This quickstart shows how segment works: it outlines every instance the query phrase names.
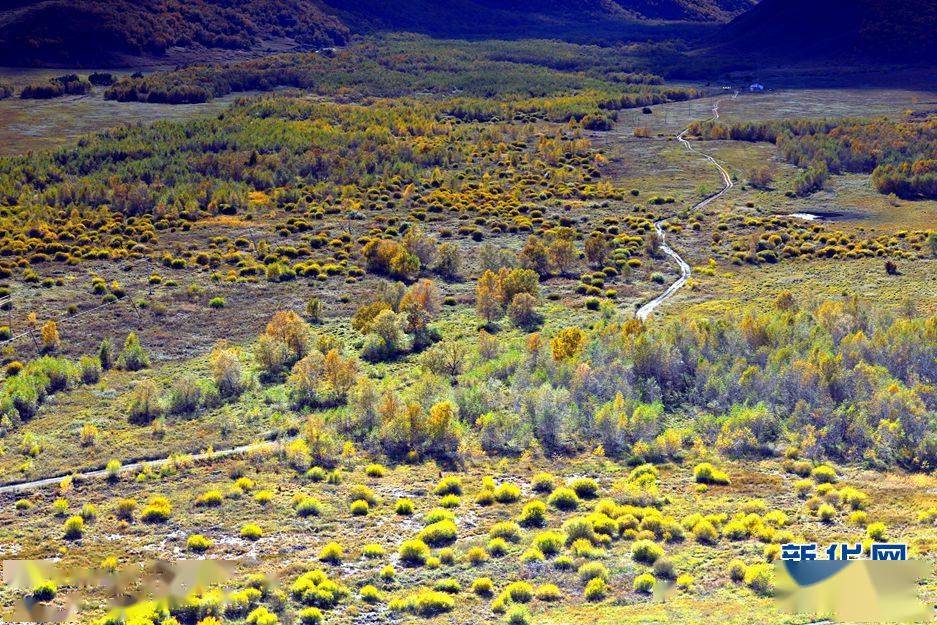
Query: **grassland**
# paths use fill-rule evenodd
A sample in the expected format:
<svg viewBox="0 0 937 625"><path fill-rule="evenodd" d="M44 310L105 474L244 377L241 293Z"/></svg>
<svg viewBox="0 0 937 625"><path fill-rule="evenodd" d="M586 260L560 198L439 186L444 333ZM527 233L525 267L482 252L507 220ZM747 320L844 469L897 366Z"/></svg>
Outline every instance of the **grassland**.
<svg viewBox="0 0 937 625"><path fill-rule="evenodd" d="M544 70L544 54L519 61L543 42L458 47L458 60L508 51L514 57L472 71L515 65L502 93L372 93L380 78L362 71L346 91L335 86L180 106L75 98L43 103L19 123L38 134L37 117L58 128L62 110L97 111L56 134L63 147L0 160L3 380L0 389L0 555L14 559L51 558L80 566L129 567L151 558L240 558L224 604L215 588L170 605L148 602L110 617L104 592L91 590L80 621L141 624L451 622L571 623L810 623L827 615L780 615L770 598L771 566L783 542L907 541L913 556L933 564L937 513L935 405L937 202L884 197L859 173L831 177L825 189L803 198L790 193L800 172L770 144L723 140L694 143L729 169L736 186L703 209L690 208L721 187L718 171L673 139L690 121L708 118L717 99L722 121L892 114L932 110L933 94L911 91L780 91L763 96L698 93L695 85L640 85L658 104L614 100L614 66L584 59L592 48L556 48L574 67ZM695 269L689 283L642 325L632 313L679 276L650 232L663 220L669 242ZM171 118L69 139L115 119L109 105L133 118ZM25 594L61 606L67 584L51 594L0 588L4 611ZM406 39L400 45L428 64L439 47ZM919 586L921 600L933 606L937 587L932 575ZM555 91L524 91L547 71ZM753 172L768 167L770 182L755 185ZM243 445L250 449L221 457L210 452ZM807 211L827 217L813 222L789 216ZM403 57L389 61L402 73L414 71ZM127 471L132 460L169 459Z"/></svg>

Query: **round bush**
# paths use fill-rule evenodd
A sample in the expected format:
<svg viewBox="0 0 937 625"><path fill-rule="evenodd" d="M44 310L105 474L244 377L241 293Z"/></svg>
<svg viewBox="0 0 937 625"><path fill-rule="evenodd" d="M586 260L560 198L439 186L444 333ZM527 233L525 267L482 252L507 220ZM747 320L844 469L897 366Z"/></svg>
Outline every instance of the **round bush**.
<svg viewBox="0 0 937 625"><path fill-rule="evenodd" d="M551 494L548 499L549 504L561 510L567 511L574 510L579 507L579 498L575 491L566 487L561 487L554 490Z"/></svg>
<svg viewBox="0 0 937 625"><path fill-rule="evenodd" d="M744 580L746 571L746 565L741 559L733 559L728 566L728 571L730 579L735 582L740 582Z"/></svg>
<svg viewBox="0 0 937 625"><path fill-rule="evenodd" d="M523 605L511 606L506 615L506 622L510 625L528 625L531 621L531 615L529 609Z"/></svg>
<svg viewBox="0 0 937 625"><path fill-rule="evenodd" d="M837 478L836 471L831 467L827 465L821 465L814 468L811 472L811 477L819 484L836 482Z"/></svg>
<svg viewBox="0 0 937 625"><path fill-rule="evenodd" d="M607 584L602 578L592 578L586 586L584 592L584 596L587 601L593 602L602 600L607 595Z"/></svg>
<svg viewBox="0 0 937 625"><path fill-rule="evenodd" d="M412 539L403 542L400 547L398 553L403 562L410 565L420 565L424 564L429 556L430 550L428 546L423 540L417 539Z"/></svg>
<svg viewBox="0 0 937 625"><path fill-rule="evenodd" d="M764 563L758 563L746 568L744 579L745 584L757 593L763 595L768 595L772 592L773 578L773 574L772 565Z"/></svg>
<svg viewBox="0 0 937 625"><path fill-rule="evenodd" d="M550 473L541 472L532 477L531 486L536 492L545 493L550 492L555 488L556 479Z"/></svg>
<svg viewBox="0 0 937 625"><path fill-rule="evenodd" d="M547 507L541 500L532 500L525 505L520 516L518 518L518 522L522 525L527 527L536 526L543 526L546 522L546 516Z"/></svg>
<svg viewBox="0 0 937 625"><path fill-rule="evenodd" d="M206 552L212 545L214 543L209 539L199 534L194 534L187 537L186 546L188 550L198 553Z"/></svg>
<svg viewBox="0 0 937 625"><path fill-rule="evenodd" d="M336 542L333 541L323 546L318 555L318 559L323 562L334 564L338 564L342 561L344 554L342 546Z"/></svg>
<svg viewBox="0 0 937 625"><path fill-rule="evenodd" d="M489 538L501 538L513 542L517 542L520 538L520 528L518 524L512 521L505 521L496 523L489 529Z"/></svg>
<svg viewBox="0 0 937 625"><path fill-rule="evenodd" d="M395 505L395 510L396 514L403 516L408 516L413 514L414 508L414 504L410 499L406 498L398 499Z"/></svg>
<svg viewBox="0 0 937 625"><path fill-rule="evenodd" d="M307 607L299 611L298 618L303 625L320 625L323 621L323 613L319 608L313 607Z"/></svg>
<svg viewBox="0 0 937 625"><path fill-rule="evenodd" d="M519 499L521 494L520 490L515 484L505 483L500 485L494 490L493 495L496 501L500 503L511 503L515 502Z"/></svg>
<svg viewBox="0 0 937 625"><path fill-rule="evenodd" d="M638 592L647 593L652 592L654 585L656 581L653 575L649 573L644 573L635 577L633 584L633 589Z"/></svg>
<svg viewBox="0 0 937 625"><path fill-rule="evenodd" d="M532 545L539 549L543 553L547 555L553 555L559 553L565 543L566 537L562 533L554 531L546 531L538 533L532 541Z"/></svg>
<svg viewBox="0 0 937 625"><path fill-rule="evenodd" d="M632 546L632 556L635 561L645 563L651 565L655 563L657 559L664 555L663 548L653 541L647 540L637 540Z"/></svg>
<svg viewBox="0 0 937 625"><path fill-rule="evenodd" d="M437 546L450 544L456 540L457 534L457 527L453 521L447 519L430 524L419 533L419 538L427 544L433 546Z"/></svg>
<svg viewBox="0 0 937 625"><path fill-rule="evenodd" d="M241 539L242 538L253 541L260 539L263 535L262 529L256 524L249 523L243 526L240 532Z"/></svg>
<svg viewBox="0 0 937 625"><path fill-rule="evenodd" d="M591 478L586 478L584 477L573 480L569 485L580 498L593 498L597 495L599 488L597 481Z"/></svg>
<svg viewBox="0 0 937 625"><path fill-rule="evenodd" d="M596 578L600 578L604 581L609 581L610 574L606 566L600 562L586 562L580 566L577 572L580 578L584 583Z"/></svg>
<svg viewBox="0 0 937 625"><path fill-rule="evenodd" d="M493 588L493 581L487 577L482 577L474 580L472 584L472 592L478 595L491 595Z"/></svg>
<svg viewBox="0 0 937 625"><path fill-rule="evenodd" d="M454 476L446 476L437 485L434 490L434 493L438 496L442 496L450 494L461 495L462 493L462 483L461 478Z"/></svg>

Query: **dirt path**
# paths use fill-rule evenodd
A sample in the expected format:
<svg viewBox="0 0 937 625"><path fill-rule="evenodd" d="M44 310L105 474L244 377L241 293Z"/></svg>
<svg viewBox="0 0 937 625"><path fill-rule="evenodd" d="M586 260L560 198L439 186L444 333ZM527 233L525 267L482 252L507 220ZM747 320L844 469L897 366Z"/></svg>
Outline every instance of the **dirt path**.
<svg viewBox="0 0 937 625"><path fill-rule="evenodd" d="M666 242L666 236L662 226L666 220L660 220L653 225L661 238L661 251L673 259L678 264L681 276L662 293L639 308L635 315L639 319L644 321L663 303L669 299L681 288L685 285L692 273L691 267ZM697 150L685 137L688 128L680 132L676 137L690 153L700 155L711 162L721 174L724 186L720 191L707 197L693 207L693 211L703 208L729 191L734 185L728 171L714 158ZM716 100L712 108L713 116L709 119L713 121L719 119L719 106L720 100ZM737 97L737 92L732 99Z"/></svg>
<svg viewBox="0 0 937 625"><path fill-rule="evenodd" d="M28 481L0 485L0 495L24 492L50 486L57 486L65 477L71 477L77 481L81 481L107 477L107 469L96 469ZM194 462L198 462L242 454L270 442L265 441L216 450L200 452L189 456ZM171 457L130 462L121 466L117 473L124 474L137 471L148 465L155 469L169 462Z"/></svg>

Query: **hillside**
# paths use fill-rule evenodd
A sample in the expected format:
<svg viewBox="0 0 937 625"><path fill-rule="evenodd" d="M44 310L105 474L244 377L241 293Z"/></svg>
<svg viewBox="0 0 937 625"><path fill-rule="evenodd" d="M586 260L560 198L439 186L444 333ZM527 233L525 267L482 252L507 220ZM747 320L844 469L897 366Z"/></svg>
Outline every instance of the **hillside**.
<svg viewBox="0 0 937 625"><path fill-rule="evenodd" d="M754 5L757 0L549 0L542 2L527 0L458 0L442 3L425 0L410 0L406 2L388 3L378 0L326 0L326 4L331 7L355 30L408 30L439 36L529 36L531 27L538 33L550 28L555 34L581 36L580 27L587 25L598 29L605 35L615 31L625 38L635 22L652 20L725 21Z"/></svg>
<svg viewBox="0 0 937 625"><path fill-rule="evenodd" d="M118 63L122 57L129 55L161 56L172 46L232 49L247 49L272 39L286 38L296 45L312 47L344 43L348 35L348 27L307 0L154 0L144 3L127 0L12 0L0 14L0 64L17 66L55 64L89 65Z"/></svg>
<svg viewBox="0 0 937 625"><path fill-rule="evenodd" d="M751 10L724 26L716 36L716 50L741 52L748 56L780 62L821 61L848 61L867 60L901 62L931 62L937 49L937 39L933 34L937 25L937 3L918 0L830 0L820 3L807 0L765 0Z"/></svg>
<svg viewBox="0 0 937 625"><path fill-rule="evenodd" d="M272 41L278 49L309 48L344 44L350 32L409 31L444 37L492 37L513 39L536 36L579 40L600 37L608 41L687 36L687 28L660 28L657 19L705 23L727 20L752 5L756 0L550 0L542 3L531 0L457 0L442 3L419 0L389 3L379 0L249 0L241 3L234 0L153 0L143 3L126 0L12 0L0 14L0 65L84 65L118 64L129 56L162 57L172 48L262 51Z"/></svg>

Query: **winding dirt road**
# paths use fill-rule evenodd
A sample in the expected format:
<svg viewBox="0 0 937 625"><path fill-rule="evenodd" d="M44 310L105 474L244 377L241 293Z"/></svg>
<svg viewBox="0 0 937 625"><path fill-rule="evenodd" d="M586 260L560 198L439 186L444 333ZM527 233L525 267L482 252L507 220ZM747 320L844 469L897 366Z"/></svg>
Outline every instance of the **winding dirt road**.
<svg viewBox="0 0 937 625"><path fill-rule="evenodd" d="M663 253L670 257L678 264L681 276L659 295L639 308L635 314L636 318L644 321L663 303L669 299L681 288L685 285L692 273L690 265L666 243L666 236L662 226L667 220L660 220L653 225L661 238L660 248ZM702 156L713 164L721 174L724 186L720 191L707 197L692 208L694 210L703 208L729 191L734 185L728 171L714 158L696 149L685 137L689 129L687 127L676 136L677 140L681 142L688 152ZM713 121L719 119L719 106L720 100L716 100L712 108L713 116L707 121ZM737 92L733 98L737 97Z"/></svg>

